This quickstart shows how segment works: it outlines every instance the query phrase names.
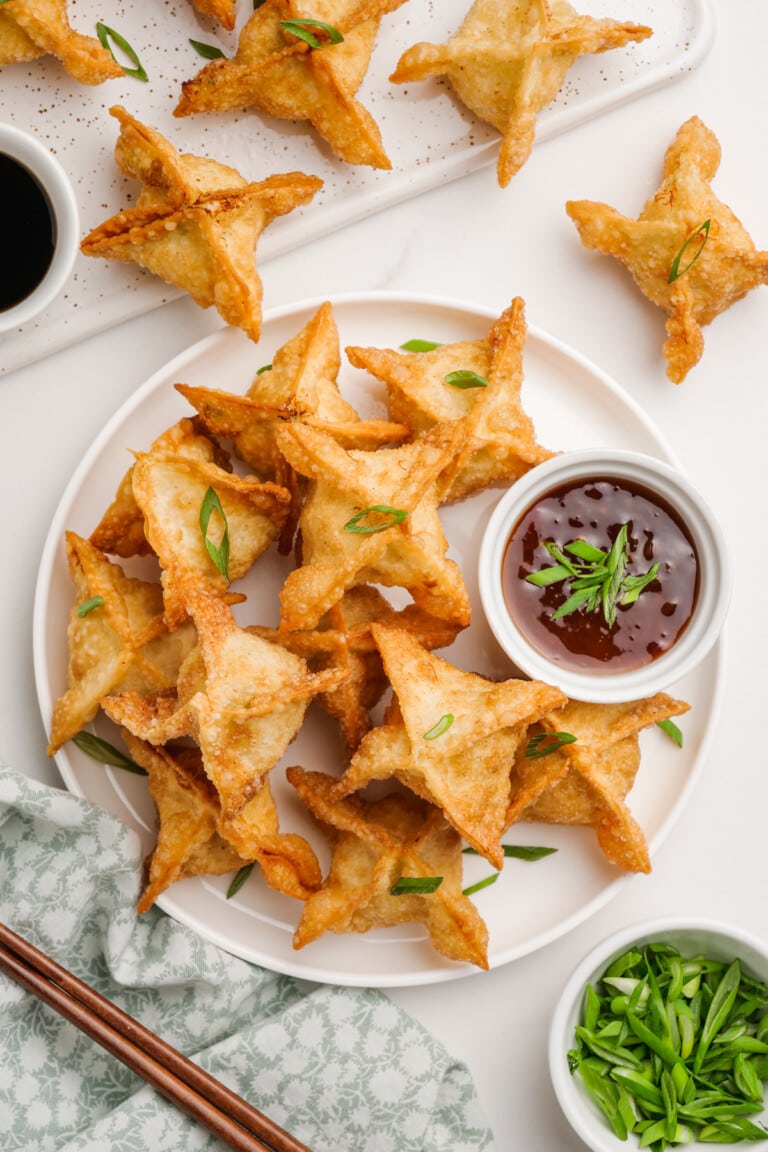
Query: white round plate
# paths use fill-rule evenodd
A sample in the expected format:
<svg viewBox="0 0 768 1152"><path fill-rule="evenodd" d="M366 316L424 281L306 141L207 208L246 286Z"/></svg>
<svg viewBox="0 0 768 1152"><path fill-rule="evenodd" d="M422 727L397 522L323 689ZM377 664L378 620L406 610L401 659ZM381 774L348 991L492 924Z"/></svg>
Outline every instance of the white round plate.
<svg viewBox="0 0 768 1152"><path fill-rule="evenodd" d="M62 544L65 528L87 536L98 523L130 461L129 450L144 450L161 431L192 410L172 386L179 382L244 392L260 367L307 322L322 301L316 299L267 313L258 348L237 329L225 329L203 340L160 370L117 412L85 456L62 497L45 546L36 592L34 650L38 699L46 725L56 698L66 689L67 621L73 597ZM329 934L298 952L291 945L301 905L267 888L256 869L234 899L224 897L231 877L186 879L174 885L157 901L166 912L233 954L273 970L327 983L381 987L423 984L467 976L477 969L447 960L433 950L420 924L361 934ZM509 858L499 880L473 897L489 928L489 964L494 968L538 949L586 919L613 896L628 878L603 858L591 829L520 824L507 832L505 842L554 846L559 851L533 864ZM552 449L620 445L672 460L668 445L634 402L584 357L532 328L525 346L524 405L535 421L539 441ZM685 738L683 750L656 728L642 734L642 766L628 802L654 850L682 810L704 757L714 721L722 676L722 642L698 669L672 690L693 706L680 722ZM393 293L333 297L341 343L393 347L415 337L443 342L484 337L495 317L492 311L458 302ZM441 513L453 557L462 564L473 609L472 624L444 655L459 666L499 680L513 673L483 618L475 576L482 530L501 492L494 488ZM68 789L112 812L137 831L148 852L154 841L154 810L144 779L96 763L68 743L55 758ZM338 774L343 765L340 740L330 721L312 707L303 728L271 776L283 830L299 831L312 842L324 867L328 857L324 841L284 779L283 768L291 763ZM271 552L258 561L258 592L237 610L241 623L277 623L277 594L291 562ZM345 362L340 377L342 391L363 416L386 415L384 392L378 383ZM465 856L467 884L493 870L484 860ZM99 716L92 730L114 741L109 724Z"/></svg>

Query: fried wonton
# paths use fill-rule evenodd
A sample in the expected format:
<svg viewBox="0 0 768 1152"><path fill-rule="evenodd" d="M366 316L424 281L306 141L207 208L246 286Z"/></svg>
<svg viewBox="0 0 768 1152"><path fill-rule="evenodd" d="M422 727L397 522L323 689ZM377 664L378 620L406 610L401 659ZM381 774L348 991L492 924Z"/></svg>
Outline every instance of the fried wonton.
<svg viewBox="0 0 768 1152"><path fill-rule="evenodd" d="M197 12L204 16L214 19L229 31L234 30L237 12L236 0L192 0L193 6Z"/></svg>
<svg viewBox="0 0 768 1152"><path fill-rule="evenodd" d="M133 208L124 209L90 232L82 241L81 250L85 255L136 263L187 292L203 308L215 306L226 323L242 328L254 342L259 338L261 326L262 284L256 270L254 251L259 236L272 220L310 201L323 181L299 172L271 176L257 183L248 183L237 171L216 161L178 152L160 133L141 124L118 106L109 110L120 121L121 129L115 152L117 162L126 175L142 181L143 187Z"/></svg>
<svg viewBox="0 0 768 1152"><path fill-rule="evenodd" d="M665 156L662 182L657 192L646 202L637 220L625 217L604 203L588 201L568 201L565 209L576 224L583 244L617 258L628 270L645 296L667 312L667 338L663 347L669 379L679 384L704 353L702 327L761 283L768 283L768 251L758 251L736 215L713 194L710 184L719 166L721 152L717 137L695 116L682 125Z"/></svg>
<svg viewBox="0 0 768 1152"><path fill-rule="evenodd" d="M316 629L294 632L251 625L248 630L284 647L305 659L313 671L332 666L344 667L349 675L338 686L317 695L318 702L328 714L338 721L349 754L353 753L372 726L371 712L389 685L372 633L371 624L376 622L404 628L426 648L441 648L451 644L460 630L457 626L428 615L413 604L399 610L395 609L377 589L369 585L352 587L319 623Z"/></svg>
<svg viewBox="0 0 768 1152"><path fill-rule="evenodd" d="M215 790L205 774L199 749L192 746L157 748L135 737L125 728L120 732L133 761L147 771L150 792L157 811L158 828L157 841L149 860L147 882L137 906L139 914L147 911L161 893L177 880L190 876L227 874L248 863L217 832L220 808Z"/></svg>
<svg viewBox="0 0 768 1152"><path fill-rule="evenodd" d="M499 184L504 188L529 157L534 138L537 113L555 98L569 69L581 55L605 51L648 38L653 30L641 25L581 15L565 0L475 0L457 33L445 45L417 44L405 51L390 79L398 83L417 81L432 76L446 76L459 99L482 120L494 126L503 136L497 167Z"/></svg>
<svg viewBox="0 0 768 1152"><path fill-rule="evenodd" d="M182 737L192 737L202 749L204 769L217 790L224 818L233 818L256 793L298 731L311 697L341 681L345 672L334 669L316 674L309 673L305 661L239 627L229 607L213 596L195 589L189 593L190 611L198 631L199 646L190 653L179 671L176 692L145 699L130 693L114 696L105 712L135 735L157 746Z"/></svg>
<svg viewBox="0 0 768 1152"><path fill-rule="evenodd" d="M48 754L52 755L94 718L104 697L113 692L132 691L140 694L155 692L172 686L183 661L197 642L194 627L189 623L171 632L164 620L161 585L130 577L85 539L70 531L66 533L66 551L70 574L76 590L76 601L70 612L68 631L69 653L68 688L54 705Z"/></svg>
<svg viewBox="0 0 768 1152"><path fill-rule="evenodd" d="M327 431L346 448L373 449L382 444L401 441L409 435L407 426L384 420L361 420L357 412L341 395L337 379L340 367L338 332L330 303L324 303L297 335L276 351L271 364L262 368L256 375L245 397L209 388L177 384L177 389L197 411L203 424L212 434L233 440L235 453L264 480L272 480L288 489L292 495L292 505L282 533L280 550L287 553L290 549L301 505L302 484L276 445L275 428L286 421L300 420Z"/></svg>
<svg viewBox="0 0 768 1152"><path fill-rule="evenodd" d="M405 0L326 0L312 9L313 19L309 19L296 0L263 0L241 30L235 57L212 60L195 78L182 84L182 95L173 115L185 116L201 112L254 108L268 115L295 121L308 121L339 158L349 163L391 169L376 122L355 96L366 73L382 16L400 6ZM289 29L292 21L316 39L313 46ZM318 16L342 36L338 42L315 24Z"/></svg>
<svg viewBox="0 0 768 1152"><path fill-rule="evenodd" d="M191 421L180 421L175 438L160 438L147 453L137 454L132 476L133 496L143 515L145 535L162 566L161 580L164 593L166 620L174 626L187 615L183 591L193 577L222 596L227 593L230 583L245 575L259 556L278 538L290 501L290 493L278 485L232 474L215 463L213 445L206 454L204 438L196 434ZM203 506L209 504L213 493L215 506L203 534ZM219 557L212 556L209 543Z"/></svg>
<svg viewBox="0 0 768 1152"><path fill-rule="evenodd" d="M633 784L640 765L639 733L650 725L686 712L690 705L660 692L651 698L623 704L595 704L572 701L552 716L544 717L529 735L566 732L576 737L575 742L557 746L546 755L526 758L524 746L517 755L512 772L512 797L507 819L508 826L519 820L593 826L602 852L611 862L628 871L649 872L651 867L645 835L629 811L625 799Z"/></svg>
<svg viewBox="0 0 768 1152"><path fill-rule="evenodd" d="M370 780L396 778L439 808L457 831L482 855L500 869L504 859L501 836L505 828L510 799L510 768L527 727L567 701L561 691L540 682L515 679L497 683L460 669L427 651L405 631L373 624L371 630L397 701L396 719L372 730L362 741L338 787L345 794L363 788Z"/></svg>
<svg viewBox="0 0 768 1152"><path fill-rule="evenodd" d="M511 483L531 467L552 455L537 443L533 423L522 407L523 353L526 331L523 299L517 297L492 326L486 339L445 344L427 352L409 352L387 349L349 347L345 350L353 366L366 369L387 385L390 410L394 418L409 424L417 435L444 420L465 418L468 430L467 441L451 466L445 499L458 500L493 483ZM479 378L452 384L445 378L456 372L474 373Z"/></svg>
<svg viewBox="0 0 768 1152"><path fill-rule="evenodd" d="M315 627L320 618L355 584L374 583L405 588L419 607L427 613L462 626L469 622L469 602L460 569L454 561L446 558L447 544L439 518L437 480L465 443L466 429L461 421L440 424L412 444L370 452L343 449L330 435L297 422L276 429L277 444L292 467L312 481L301 515L302 564L288 575L281 591L281 627L291 630Z"/></svg>
<svg viewBox="0 0 768 1152"><path fill-rule="evenodd" d="M287 769L287 776L331 840L333 852L329 873L321 889L308 898L294 936L294 947L301 948L318 938L324 932L359 932L411 922L423 922L435 949L453 960L469 962L487 970L487 928L470 900L463 895L461 841L438 810L413 795L394 793L372 802L356 797L339 798L332 777L295 767ZM404 877L441 877L437 890L427 894L392 895L392 887Z"/></svg>
<svg viewBox="0 0 768 1152"><path fill-rule="evenodd" d="M58 58L69 75L79 83L95 85L124 75L123 69L97 38L81 34L72 29L68 18L66 0L7 0L0 7L0 66L32 60L47 55L52 55Z"/></svg>

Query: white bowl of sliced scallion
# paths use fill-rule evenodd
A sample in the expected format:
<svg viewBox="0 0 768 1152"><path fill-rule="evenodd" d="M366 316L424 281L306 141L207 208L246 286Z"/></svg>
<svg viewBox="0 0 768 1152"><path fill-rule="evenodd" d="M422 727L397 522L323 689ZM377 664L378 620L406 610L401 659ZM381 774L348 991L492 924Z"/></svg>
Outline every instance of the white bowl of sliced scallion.
<svg viewBox="0 0 768 1152"><path fill-rule="evenodd" d="M700 919L659 920L629 927L601 943L579 965L564 988L552 1019L549 1048L551 1078L559 1103L577 1135L596 1152L615 1152L621 1148L646 1148L656 1152L695 1142L715 1144L722 1149L741 1149L768 1138L768 942L732 925Z"/></svg>

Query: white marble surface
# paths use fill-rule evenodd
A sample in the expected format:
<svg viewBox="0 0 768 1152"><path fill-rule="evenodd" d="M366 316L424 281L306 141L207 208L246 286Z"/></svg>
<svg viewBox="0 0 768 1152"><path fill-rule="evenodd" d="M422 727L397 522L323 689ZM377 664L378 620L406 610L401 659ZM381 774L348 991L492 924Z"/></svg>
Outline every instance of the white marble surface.
<svg viewBox="0 0 768 1152"><path fill-rule="evenodd" d="M546 949L503 968L456 982L391 993L470 1065L500 1150L577 1152L582 1146L559 1113L546 1071L546 1038L549 1016L567 974L590 946L615 929L653 915L709 913L768 936L765 854L768 790L762 709L765 705L763 575L768 568L768 542L762 505L767 482L765 366L768 346L768 292L757 290L706 329L704 359L680 387L666 380L662 355L663 320L615 263L583 251L563 207L566 198L600 198L633 215L658 183L663 152L683 120L696 113L717 133L724 153L713 189L743 220L760 248L768 248L768 149L765 144L765 46L768 42L768 9L752 0L718 0L718 29L712 51L689 77L535 148L532 158L504 192L497 188L489 168L261 266L267 307L334 293L387 288L465 298L501 310L515 294L525 297L529 321L580 350L621 383L663 429L688 472L725 524L737 574L728 628L725 690L712 744L697 788L675 829L654 857L652 875L634 879L597 915ZM0 471L5 503L0 581L3 627L0 667L0 758L54 784L59 778L44 754L45 734L35 701L31 643L33 592L39 556L61 490L97 431L135 387L179 350L218 326L217 318L182 299L0 380L4 432Z"/></svg>

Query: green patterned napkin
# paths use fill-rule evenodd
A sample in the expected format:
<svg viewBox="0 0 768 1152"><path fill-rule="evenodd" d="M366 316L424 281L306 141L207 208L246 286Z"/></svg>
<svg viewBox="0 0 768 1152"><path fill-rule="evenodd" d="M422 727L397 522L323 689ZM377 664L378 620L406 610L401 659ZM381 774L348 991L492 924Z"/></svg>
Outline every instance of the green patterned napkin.
<svg viewBox="0 0 768 1152"><path fill-rule="evenodd" d="M0 766L0 919L211 1072L318 1152L472 1152L493 1147L469 1073L416 1022L378 991L341 989L283 977L231 957L155 909L139 918L134 912L142 872L138 837L113 817L72 796ZM0 1148L28 1152L166 1152L216 1151L223 1147L84 1035L0 973Z"/></svg>

